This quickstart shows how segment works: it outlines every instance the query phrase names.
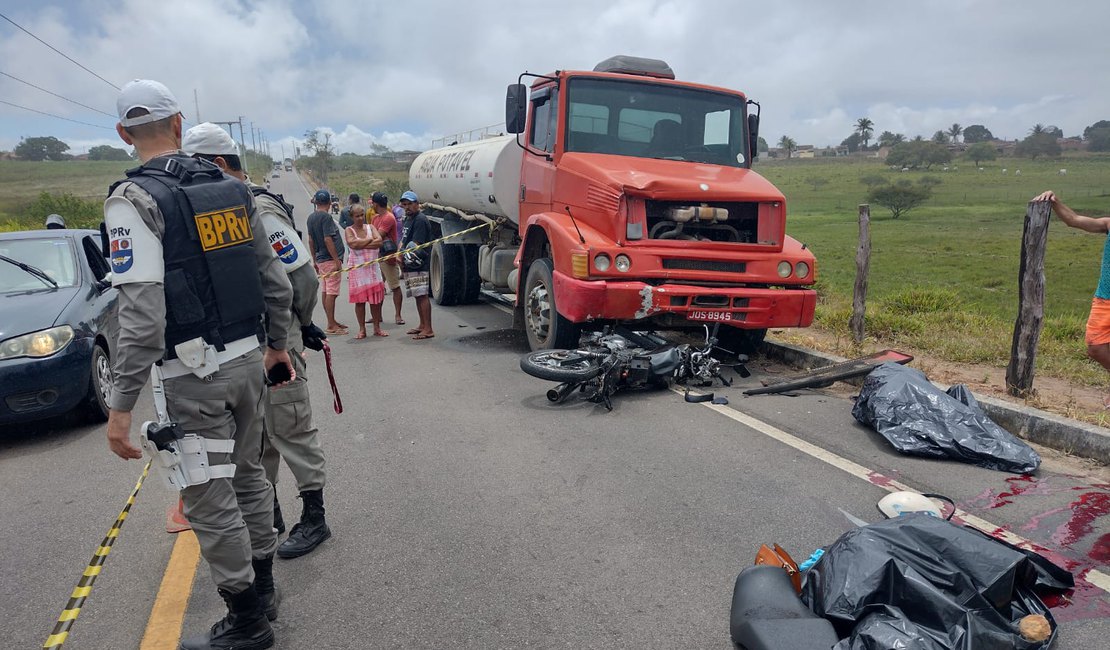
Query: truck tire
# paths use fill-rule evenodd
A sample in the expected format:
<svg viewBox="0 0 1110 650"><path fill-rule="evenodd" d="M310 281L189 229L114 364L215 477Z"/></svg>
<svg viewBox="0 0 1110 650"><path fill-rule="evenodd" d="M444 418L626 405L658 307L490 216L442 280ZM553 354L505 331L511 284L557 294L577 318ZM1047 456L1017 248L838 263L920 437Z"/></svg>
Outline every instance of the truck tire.
<svg viewBox="0 0 1110 650"><path fill-rule="evenodd" d="M767 331L766 329L744 329L728 326L721 326L717 335L719 347L734 353L742 355L754 355L762 345Z"/></svg>
<svg viewBox="0 0 1110 650"><path fill-rule="evenodd" d="M442 242L437 242L431 247L430 262L430 288L434 299L437 304L445 306L457 305L462 301L467 271L463 255L459 245L446 245Z"/></svg>
<svg viewBox="0 0 1110 650"><path fill-rule="evenodd" d="M553 278L554 265L550 258L541 258L532 262L527 273L523 295L525 329L531 351L576 348L581 334L581 326L568 320L558 313L555 296Z"/></svg>
<svg viewBox="0 0 1110 650"><path fill-rule="evenodd" d="M460 300L460 304L473 304L479 302L482 282L479 272L478 261L479 246L475 244L455 245L462 250L462 254L464 265L466 271Z"/></svg>

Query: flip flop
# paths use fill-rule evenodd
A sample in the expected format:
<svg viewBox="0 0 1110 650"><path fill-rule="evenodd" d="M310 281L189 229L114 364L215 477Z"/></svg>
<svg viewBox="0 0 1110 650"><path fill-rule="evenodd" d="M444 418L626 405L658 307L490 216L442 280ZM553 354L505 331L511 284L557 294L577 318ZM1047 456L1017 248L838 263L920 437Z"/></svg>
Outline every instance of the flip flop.
<svg viewBox="0 0 1110 650"><path fill-rule="evenodd" d="M325 334L340 336L347 335L349 331L345 328L333 329L329 328L325 330Z"/></svg>
<svg viewBox="0 0 1110 650"><path fill-rule="evenodd" d="M418 334L422 331L418 328L414 328L407 331L406 330L406 334L411 335Z"/></svg>
<svg viewBox="0 0 1110 650"><path fill-rule="evenodd" d="M416 334L418 335L412 336L412 340L422 340L427 339L434 338L434 334Z"/></svg>
<svg viewBox="0 0 1110 650"><path fill-rule="evenodd" d="M363 339L367 338L367 334L362 332L360 332L354 336L354 339L358 340L359 339Z"/></svg>
<svg viewBox="0 0 1110 650"><path fill-rule="evenodd" d="M403 325L406 324L405 320L401 319L397 319L396 321L395 319L395 324L399 325Z"/></svg>
<svg viewBox="0 0 1110 650"><path fill-rule="evenodd" d="M386 337L390 335L384 331L379 333L377 332L376 331L373 335L377 337Z"/></svg>

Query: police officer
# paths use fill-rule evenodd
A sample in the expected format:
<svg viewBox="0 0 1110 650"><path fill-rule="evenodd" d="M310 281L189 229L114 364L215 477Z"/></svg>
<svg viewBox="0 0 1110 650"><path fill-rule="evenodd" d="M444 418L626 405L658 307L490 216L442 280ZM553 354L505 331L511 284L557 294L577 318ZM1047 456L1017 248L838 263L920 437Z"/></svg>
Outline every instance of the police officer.
<svg viewBox="0 0 1110 650"><path fill-rule="evenodd" d="M291 340L287 348L297 377L285 385L266 391L265 427L266 435L262 462L269 481L276 484L280 457L285 459L296 479L302 502L302 517L276 552L279 558L292 558L307 554L332 535L324 517L323 490L325 484L324 455L312 418L305 363L300 352ZM305 347L321 351L326 334L312 323L319 285L310 254L295 227L292 208L283 198L249 182L240 162L237 145L227 132L216 124L202 123L189 129L184 135L182 148L185 153L212 161L227 174L247 183L255 197L258 212L272 249L280 260L293 288L292 327L300 329ZM275 529L283 533L284 523L275 497Z"/></svg>
<svg viewBox="0 0 1110 650"><path fill-rule="evenodd" d="M277 617L277 595L273 585L272 560L278 541L273 525L273 490L260 464L264 372L278 381L294 373L285 347L292 293L286 274L268 246L250 191L210 162L192 159L180 152L182 119L177 101L165 86L155 81L136 80L125 85L118 98L118 134L124 142L134 146L143 164L112 188L104 206L106 233L110 240L113 283L118 289L119 336L107 434L111 451L126 459L143 457L131 440L131 411L149 374L152 382L159 422L141 426L140 443L154 458L154 468L181 493L185 513L229 613L204 634L182 641L183 650L271 648L275 638L269 621ZM261 353L256 335L262 313L267 315L267 344Z"/></svg>

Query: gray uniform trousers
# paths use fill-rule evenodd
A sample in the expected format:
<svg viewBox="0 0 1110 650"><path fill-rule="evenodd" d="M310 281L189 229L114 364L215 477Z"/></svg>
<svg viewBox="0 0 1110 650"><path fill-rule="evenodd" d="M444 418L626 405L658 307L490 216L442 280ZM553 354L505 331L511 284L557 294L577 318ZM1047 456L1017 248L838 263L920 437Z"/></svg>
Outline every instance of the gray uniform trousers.
<svg viewBox="0 0 1110 650"><path fill-rule="evenodd" d="M277 547L277 536L273 526L273 491L261 465L264 376L261 351L256 350L221 365L220 369L206 380L190 374L165 380L168 415L186 432L218 440L235 439L233 454L209 453L209 460L212 465L234 462L236 469L233 479L217 479L182 490L183 513L192 526L217 586L232 592L242 591L255 580L250 559L272 557Z"/></svg>
<svg viewBox="0 0 1110 650"><path fill-rule="evenodd" d="M307 380L306 365L298 349L292 346L288 349L297 377L291 382L278 388L266 391L265 408L265 425L266 437L262 460L268 480L276 485L280 458L284 458L296 480L299 491L320 490L325 486L324 454L318 438L318 430L313 423Z"/></svg>

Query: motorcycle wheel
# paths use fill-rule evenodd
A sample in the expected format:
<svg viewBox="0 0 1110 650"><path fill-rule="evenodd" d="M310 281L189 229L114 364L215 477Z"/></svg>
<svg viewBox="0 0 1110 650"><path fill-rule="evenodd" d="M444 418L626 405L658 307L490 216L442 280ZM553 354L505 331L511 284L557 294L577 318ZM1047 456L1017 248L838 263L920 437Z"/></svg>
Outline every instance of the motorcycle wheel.
<svg viewBox="0 0 1110 650"><path fill-rule="evenodd" d="M530 353L520 359L520 366L523 371L532 376L542 379L559 382L582 382L593 378L602 372L602 360L594 355L582 350L543 350Z"/></svg>

